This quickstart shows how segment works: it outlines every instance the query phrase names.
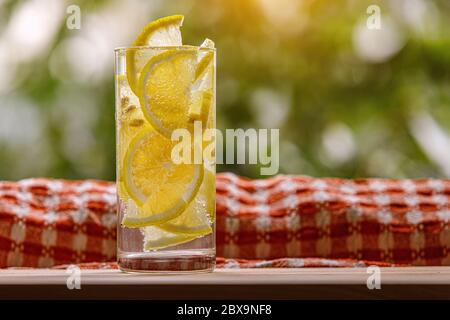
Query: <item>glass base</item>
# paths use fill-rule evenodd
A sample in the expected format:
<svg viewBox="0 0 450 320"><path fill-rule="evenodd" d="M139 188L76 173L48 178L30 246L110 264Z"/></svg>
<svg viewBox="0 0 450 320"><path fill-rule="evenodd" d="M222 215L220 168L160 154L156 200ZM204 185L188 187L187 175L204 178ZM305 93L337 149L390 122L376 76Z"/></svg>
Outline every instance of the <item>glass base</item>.
<svg viewBox="0 0 450 320"><path fill-rule="evenodd" d="M120 269L125 272L140 273L185 273L208 272L213 272L215 265L215 254L214 250L205 250L197 249L195 250L174 250L147 252L141 253L119 252L118 257L118 264Z"/></svg>

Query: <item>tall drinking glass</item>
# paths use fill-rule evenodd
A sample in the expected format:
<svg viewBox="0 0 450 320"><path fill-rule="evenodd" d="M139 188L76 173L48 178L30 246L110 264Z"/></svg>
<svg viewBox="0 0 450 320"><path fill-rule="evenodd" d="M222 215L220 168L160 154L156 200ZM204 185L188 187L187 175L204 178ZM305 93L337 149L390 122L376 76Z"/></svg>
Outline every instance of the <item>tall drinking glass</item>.
<svg viewBox="0 0 450 320"><path fill-rule="evenodd" d="M118 253L118 263L121 270L132 272L188 272L211 271L215 264L215 84L215 49L204 47L180 46L176 47L139 47L119 48L115 50L116 135L116 155L118 207Z"/></svg>

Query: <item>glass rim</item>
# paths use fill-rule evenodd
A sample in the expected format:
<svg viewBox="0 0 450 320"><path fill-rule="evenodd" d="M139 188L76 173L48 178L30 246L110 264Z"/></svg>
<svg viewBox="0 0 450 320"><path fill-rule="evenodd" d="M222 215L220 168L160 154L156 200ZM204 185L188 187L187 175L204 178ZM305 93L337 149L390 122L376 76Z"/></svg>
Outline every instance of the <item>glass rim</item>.
<svg viewBox="0 0 450 320"><path fill-rule="evenodd" d="M123 46L114 48L114 52L118 53L123 52L127 52L125 51L130 49L139 50L182 50L195 49L201 51L203 51L216 52L216 48L212 48L197 46L188 45L174 46L155 46L145 45L143 46Z"/></svg>

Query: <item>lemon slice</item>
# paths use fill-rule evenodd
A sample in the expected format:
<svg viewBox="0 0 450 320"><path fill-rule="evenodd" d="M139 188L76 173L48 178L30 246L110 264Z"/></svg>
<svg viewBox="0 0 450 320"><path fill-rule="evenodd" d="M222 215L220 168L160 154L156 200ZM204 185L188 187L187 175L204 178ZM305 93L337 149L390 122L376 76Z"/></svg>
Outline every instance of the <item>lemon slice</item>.
<svg viewBox="0 0 450 320"><path fill-rule="evenodd" d="M130 92L125 75L117 75L117 86L121 88L119 97L118 98L116 113L117 133L118 137L117 142L118 158L121 164L126 151L132 138L144 128L151 126L145 119L140 107L138 98L136 97Z"/></svg>
<svg viewBox="0 0 450 320"><path fill-rule="evenodd" d="M213 99L213 95L211 91L196 91L192 96L192 100L189 106L188 113L190 121L202 121L203 124L206 124Z"/></svg>
<svg viewBox="0 0 450 320"><path fill-rule="evenodd" d="M214 57L214 52L212 51L206 51L202 57L201 58L198 64L196 69L195 80L196 81L200 80L204 75L205 73L212 64ZM209 39L205 39L203 43L202 43L200 47L203 48L214 49L215 45L213 41Z"/></svg>
<svg viewBox="0 0 450 320"><path fill-rule="evenodd" d="M139 50L136 46L182 46L182 39L180 29L182 25L184 18L182 15L173 15L156 20L145 26L143 30L134 42L132 48L127 49L126 59L127 69L126 67L128 81L131 89L135 94L139 96L137 86L140 72L145 64L155 53L151 50Z"/></svg>
<svg viewBox="0 0 450 320"><path fill-rule="evenodd" d="M203 126L206 126L208 119L209 112L212 108L213 98L214 97L213 92L214 70L213 66L214 60L214 51L203 51L199 54L201 56L196 68L194 84L193 83L191 102L189 108L189 117L191 121L202 121ZM205 48L214 49L214 42L206 38L200 47Z"/></svg>
<svg viewBox="0 0 450 320"><path fill-rule="evenodd" d="M162 223L175 218L183 212L198 192L202 182L204 169L202 164L175 164L171 158L171 152L176 142L171 141L152 129L142 129L132 140L124 158L121 176L124 181L124 187L127 193L137 208L128 208L127 213L122 222L125 227L140 227Z"/></svg>
<svg viewBox="0 0 450 320"><path fill-rule="evenodd" d="M185 128L192 132L193 125L193 121L199 118L207 118L212 100L213 95L210 89L211 86L203 85L197 78L205 73L207 66L212 62L213 52L208 52L197 65L199 50L188 47L181 49L167 51L152 58L143 69L139 81L139 89L142 94L139 96L144 115L154 128L166 137L170 137L173 130L180 128Z"/></svg>
<svg viewBox="0 0 450 320"><path fill-rule="evenodd" d="M215 218L215 173L205 169L203 182L195 198L181 215L174 219L160 225L159 226L160 228L175 234L184 233L182 234L202 235L207 234L212 232L212 228L211 226Z"/></svg>
<svg viewBox="0 0 450 320"><path fill-rule="evenodd" d="M191 89L195 74L197 59L197 49L187 48L182 49L166 51L154 57L147 63L142 72L139 80L140 96L140 103L146 118L152 125L156 129L166 137L170 137L173 130L180 128L184 128L191 131L193 125L189 120L189 108L191 97Z"/></svg>
<svg viewBox="0 0 450 320"><path fill-rule="evenodd" d="M155 226L150 226L141 229L144 236L144 250L148 251L161 249L177 245L192 241L203 235L198 235L180 234L172 233L161 229Z"/></svg>

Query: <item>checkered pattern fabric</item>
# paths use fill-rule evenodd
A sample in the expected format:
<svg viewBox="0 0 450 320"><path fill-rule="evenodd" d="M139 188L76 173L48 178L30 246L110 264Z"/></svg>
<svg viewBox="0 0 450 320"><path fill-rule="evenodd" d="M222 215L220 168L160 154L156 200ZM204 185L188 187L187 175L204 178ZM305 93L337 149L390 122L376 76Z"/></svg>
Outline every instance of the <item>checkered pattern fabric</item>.
<svg viewBox="0 0 450 320"><path fill-rule="evenodd" d="M110 183L98 181L71 181L40 179L30 179L17 182L0 182L0 267L47 267L59 264L92 261L106 261L115 259L116 245L116 197L115 186Z"/></svg>
<svg viewBox="0 0 450 320"><path fill-rule="evenodd" d="M248 180L232 174L222 174L217 177L217 225L218 255L228 258L263 259L320 257L330 259L344 258L362 260L383 261L392 263L418 265L450 265L450 231L449 227L450 211L450 180L392 180L370 179L351 180L335 179L318 179L301 176L280 176L263 180Z"/></svg>
<svg viewBox="0 0 450 320"><path fill-rule="evenodd" d="M254 268L302 268L321 267L344 268L364 268L370 266L389 267L394 265L389 263L374 261L361 261L349 259L336 259L314 258L284 258L260 260L236 259L217 258L216 265L219 268L231 269Z"/></svg>
<svg viewBox="0 0 450 320"><path fill-rule="evenodd" d="M450 233L449 229L450 209L450 180L390 180L368 179L357 180L321 179L299 176L279 176L263 180L250 180L231 174L217 174L217 254L228 259L218 261L218 265L226 267L303 266L356 266L369 261L413 265L450 265ZM116 219L116 197L114 184L100 181L70 181L46 179L29 179L16 182L0 182L0 267L46 267L64 264L113 261L115 257Z"/></svg>

